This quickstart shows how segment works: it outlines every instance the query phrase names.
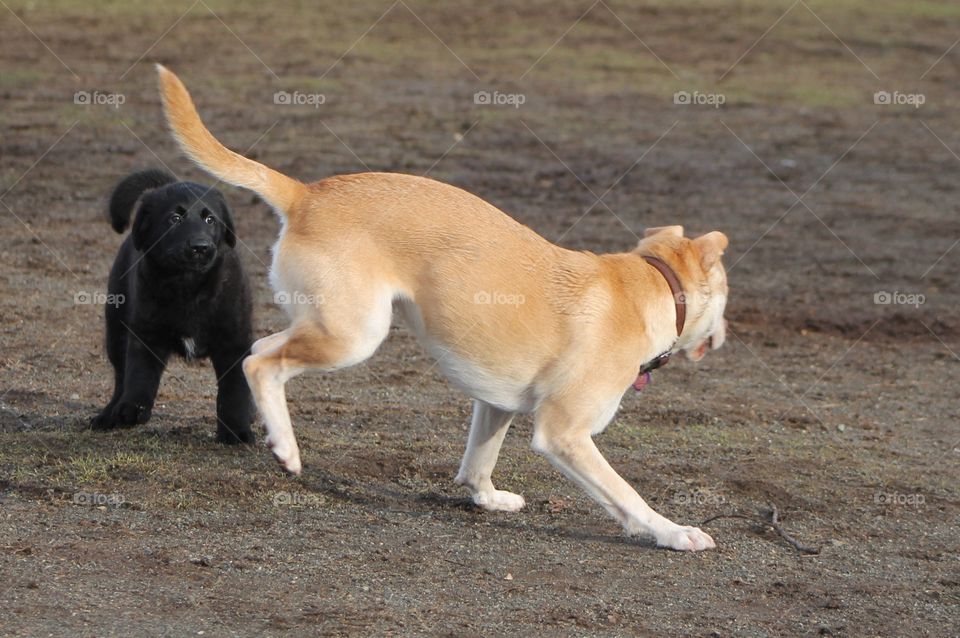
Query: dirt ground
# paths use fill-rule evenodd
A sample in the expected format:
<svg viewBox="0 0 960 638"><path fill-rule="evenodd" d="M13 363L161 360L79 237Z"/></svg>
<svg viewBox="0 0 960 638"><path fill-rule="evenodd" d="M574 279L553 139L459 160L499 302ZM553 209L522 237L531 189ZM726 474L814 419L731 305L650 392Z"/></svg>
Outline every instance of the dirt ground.
<svg viewBox="0 0 960 638"><path fill-rule="evenodd" d="M0 8L0 314L0 635L385 635L960 636L960 413L959 229L960 6L945 2L490 2L234 3L210 0L151 3L6 0ZM494 480L528 499L520 514L481 513L452 481L466 437L470 400L447 385L405 328L399 326L371 361L341 373L306 375L288 384L288 395L306 466L300 479L281 475L265 447L227 448L213 443L215 382L209 364L171 364L149 425L106 435L84 427L110 395L111 373L103 351L103 305L76 302L105 291L107 271L121 240L103 220L105 197L116 180L135 168L165 165L184 177L211 182L181 157L163 126L151 63L159 60L182 74L212 130L228 144L303 180L370 169L426 174L471 190L565 247L605 252L630 250L645 226L679 223L696 233L720 228L729 235L730 341L697 365L675 360L639 395L631 393L598 444L613 465L665 516L690 525L722 512L754 514L775 503L790 534L823 551L803 556L769 530L737 518L706 524L719 548L694 555L657 550L647 540L624 538L615 522L530 449L531 420L522 417L507 438ZM257 293L258 336L284 327L265 277L278 222L249 192L225 188L238 218L241 254Z"/></svg>

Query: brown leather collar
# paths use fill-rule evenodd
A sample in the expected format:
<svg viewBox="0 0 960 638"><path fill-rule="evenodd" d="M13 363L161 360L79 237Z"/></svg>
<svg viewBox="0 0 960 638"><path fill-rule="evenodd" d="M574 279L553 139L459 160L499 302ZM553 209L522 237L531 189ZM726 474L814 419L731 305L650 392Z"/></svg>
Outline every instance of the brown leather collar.
<svg viewBox="0 0 960 638"><path fill-rule="evenodd" d="M648 263L659 271L666 281L670 289L675 302L676 316L676 329L678 338L681 334L685 323L686 311L685 297L681 283L673 270L662 260L656 257L648 256L643 257Z"/></svg>

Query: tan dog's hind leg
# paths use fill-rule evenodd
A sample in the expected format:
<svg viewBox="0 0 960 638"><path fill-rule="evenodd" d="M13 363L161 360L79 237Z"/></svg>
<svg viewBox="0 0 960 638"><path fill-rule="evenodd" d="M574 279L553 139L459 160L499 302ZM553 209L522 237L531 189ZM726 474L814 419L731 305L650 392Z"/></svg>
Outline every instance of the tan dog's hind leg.
<svg viewBox="0 0 960 638"><path fill-rule="evenodd" d="M285 330L278 333L272 334L258 340L251 346L251 354L259 354L274 347L287 339L289 331Z"/></svg>
<svg viewBox="0 0 960 638"><path fill-rule="evenodd" d="M251 355L244 360L243 369L258 408L265 422L268 444L274 455L285 470L295 475L300 473L302 468L299 451L288 410L284 387L288 380L311 368L332 370L359 362L372 354L389 327L389 315L387 315L385 327L375 344L353 338L337 336L317 324L305 322L294 325L287 330L258 340L253 346Z"/></svg>
<svg viewBox="0 0 960 638"><path fill-rule="evenodd" d="M503 441L514 415L512 412L502 410L479 400L475 400L472 420L466 449L455 482L469 488L474 503L485 509L495 511L517 511L523 507L525 503L522 496L506 491L495 489L491 477Z"/></svg>
<svg viewBox="0 0 960 638"><path fill-rule="evenodd" d="M243 369L256 404L264 420L267 432L267 444L285 470L295 475L300 473L302 468L297 442L294 434L285 396L285 382L305 370L305 362L297 360L295 348L289 348L292 340L290 329L258 340L251 349L253 353L243 361Z"/></svg>
<svg viewBox="0 0 960 638"><path fill-rule="evenodd" d="M577 483L623 525L626 532L631 535L645 533L653 536L659 546L680 550L696 551L715 547L713 539L698 528L677 525L654 511L624 479L620 477L599 452L591 438L591 429L595 424L587 420L578 423L569 410L546 404L537 411L533 441L534 449L545 456L568 477Z"/></svg>

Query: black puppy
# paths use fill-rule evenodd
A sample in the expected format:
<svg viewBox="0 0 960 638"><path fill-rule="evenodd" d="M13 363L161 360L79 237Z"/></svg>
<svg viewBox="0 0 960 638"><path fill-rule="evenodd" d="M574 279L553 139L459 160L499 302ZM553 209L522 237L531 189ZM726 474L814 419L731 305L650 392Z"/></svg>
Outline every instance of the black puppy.
<svg viewBox="0 0 960 638"><path fill-rule="evenodd" d="M163 170L146 170L128 176L114 188L109 204L109 219L114 230L121 234L126 229L135 205L140 202L130 236L123 242L109 275L108 291L117 302L106 306L106 350L115 371L115 390L109 403L90 423L97 430L145 423L149 418L168 357L174 352L190 360L210 356L218 379L217 414L217 440L226 443L254 442L254 435L250 426L256 412L242 369L242 359L248 355L253 338L251 321L252 307L249 286L234 249L236 237L229 207L219 191L195 183L181 182Z"/></svg>

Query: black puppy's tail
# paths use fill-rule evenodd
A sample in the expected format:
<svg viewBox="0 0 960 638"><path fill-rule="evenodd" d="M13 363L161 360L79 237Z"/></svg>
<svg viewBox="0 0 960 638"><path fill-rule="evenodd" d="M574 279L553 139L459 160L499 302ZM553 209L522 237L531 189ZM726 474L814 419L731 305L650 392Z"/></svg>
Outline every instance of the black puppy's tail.
<svg viewBox="0 0 960 638"><path fill-rule="evenodd" d="M165 170L157 169L148 169L131 174L120 181L114 189L109 201L108 215L112 228L118 233L123 233L128 226L135 205L144 192L179 181L175 177Z"/></svg>

